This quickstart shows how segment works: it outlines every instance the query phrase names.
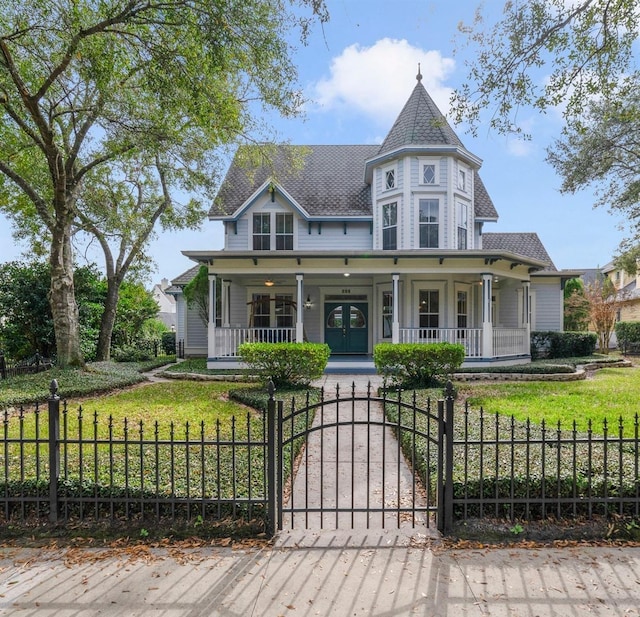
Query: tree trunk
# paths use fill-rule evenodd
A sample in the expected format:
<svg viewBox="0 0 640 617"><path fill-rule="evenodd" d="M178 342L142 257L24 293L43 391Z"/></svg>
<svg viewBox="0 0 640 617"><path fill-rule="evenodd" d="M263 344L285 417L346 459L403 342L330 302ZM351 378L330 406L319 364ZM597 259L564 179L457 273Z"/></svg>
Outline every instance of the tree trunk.
<svg viewBox="0 0 640 617"><path fill-rule="evenodd" d="M110 359L111 341L114 327L119 296L119 291L122 280L111 277L107 278L107 292L104 309L102 315L96 355L97 361L105 361Z"/></svg>
<svg viewBox="0 0 640 617"><path fill-rule="evenodd" d="M53 319L57 351L57 365L62 368L71 367L84 367L84 360L80 344L79 312L76 302L73 276L74 272L70 230L68 226L58 226L53 230L50 256L51 274L50 303Z"/></svg>

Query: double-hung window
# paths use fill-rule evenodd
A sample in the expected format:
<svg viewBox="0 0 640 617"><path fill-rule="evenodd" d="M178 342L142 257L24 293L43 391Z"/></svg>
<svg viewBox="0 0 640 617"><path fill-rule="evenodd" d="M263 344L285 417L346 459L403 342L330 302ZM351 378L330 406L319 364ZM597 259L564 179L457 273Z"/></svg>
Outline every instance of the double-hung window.
<svg viewBox="0 0 640 617"><path fill-rule="evenodd" d="M382 242L384 250L397 250L397 202L382 205Z"/></svg>
<svg viewBox="0 0 640 617"><path fill-rule="evenodd" d="M280 250L293 250L294 246L293 219L292 213L253 213L253 250Z"/></svg>
<svg viewBox="0 0 640 617"><path fill-rule="evenodd" d="M253 250L270 250L270 238L271 234L270 213L257 213L253 215Z"/></svg>
<svg viewBox="0 0 640 617"><path fill-rule="evenodd" d="M419 199L419 248L438 248L439 244L439 199Z"/></svg>
<svg viewBox="0 0 640 617"><path fill-rule="evenodd" d="M439 326L439 290L435 289L429 290L420 290L419 295L419 327L422 328L437 329Z"/></svg>
<svg viewBox="0 0 640 617"><path fill-rule="evenodd" d="M458 250L466 250L468 247L468 205L459 202L458 207L458 214L457 237L457 246Z"/></svg>
<svg viewBox="0 0 640 617"><path fill-rule="evenodd" d="M276 213L276 250L293 250L293 215L289 213Z"/></svg>
<svg viewBox="0 0 640 617"><path fill-rule="evenodd" d="M393 307L393 293L390 291L383 291L382 296L382 338L392 338Z"/></svg>

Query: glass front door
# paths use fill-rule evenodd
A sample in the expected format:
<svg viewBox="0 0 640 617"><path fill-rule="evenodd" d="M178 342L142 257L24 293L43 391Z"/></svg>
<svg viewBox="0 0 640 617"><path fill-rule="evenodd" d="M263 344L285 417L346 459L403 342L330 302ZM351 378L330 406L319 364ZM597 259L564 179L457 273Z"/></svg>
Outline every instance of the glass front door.
<svg viewBox="0 0 640 617"><path fill-rule="evenodd" d="M366 303L356 302L326 302L325 307L325 341L329 346L333 354L360 354L368 352L368 308Z"/></svg>

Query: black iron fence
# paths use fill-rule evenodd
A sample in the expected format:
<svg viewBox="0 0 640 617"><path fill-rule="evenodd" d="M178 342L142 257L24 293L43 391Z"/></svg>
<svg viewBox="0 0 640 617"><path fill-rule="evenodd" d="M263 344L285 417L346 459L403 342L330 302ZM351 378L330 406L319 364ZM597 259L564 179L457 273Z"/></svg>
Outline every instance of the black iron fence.
<svg viewBox="0 0 640 617"><path fill-rule="evenodd" d="M46 413L39 405L27 413L22 407L16 413L4 412L1 451L0 505L5 520L49 517L50 521L117 519L191 520L208 521L228 518L267 519L267 468L268 452L266 415L249 413L242 419L232 419L230 427L217 421L208 426L201 422L194 426L187 422L182 425L123 421L115 422L112 417L101 419L96 412L87 416L81 408L72 413L56 395L57 385L54 380Z"/></svg>
<svg viewBox="0 0 640 617"><path fill-rule="evenodd" d="M4 354L0 353L0 379L7 379L21 375L39 373L50 369L53 365L52 359L43 357L38 352L29 358L12 365L8 365Z"/></svg>
<svg viewBox="0 0 640 617"><path fill-rule="evenodd" d="M578 430L576 422L551 425L517 421L513 418L472 410L467 405L454 423L452 481L454 516L459 519L491 517L523 520L601 515L606 517L615 514L634 517L640 516L640 447L638 414L628 423L620 417L612 426L606 419L597 427L590 419L585 430Z"/></svg>

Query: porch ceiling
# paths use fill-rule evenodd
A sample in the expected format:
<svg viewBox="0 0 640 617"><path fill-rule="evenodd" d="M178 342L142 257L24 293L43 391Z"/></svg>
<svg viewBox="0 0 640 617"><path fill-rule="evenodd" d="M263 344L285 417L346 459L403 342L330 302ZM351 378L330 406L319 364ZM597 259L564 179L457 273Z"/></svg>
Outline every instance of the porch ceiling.
<svg viewBox="0 0 640 617"><path fill-rule="evenodd" d="M308 267L313 271L342 272L346 269L353 268L359 270L366 268L371 272L409 272L427 268L442 271L458 271L463 267L479 271L493 272L498 269L530 274L542 270L547 264L539 260L508 252L487 252L480 250L461 251L455 250L431 251L415 250L413 251L322 251L306 252L262 251L182 251L183 254L195 262L210 266L220 266L226 271L231 269L240 273L253 273L258 265L269 270L296 271L304 272Z"/></svg>

